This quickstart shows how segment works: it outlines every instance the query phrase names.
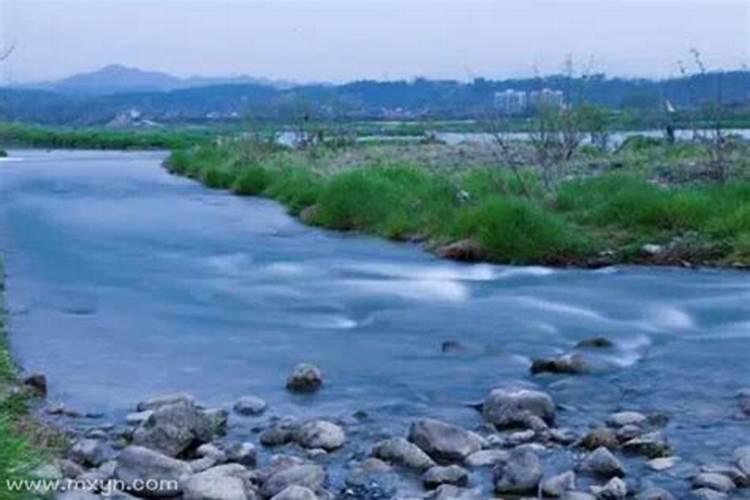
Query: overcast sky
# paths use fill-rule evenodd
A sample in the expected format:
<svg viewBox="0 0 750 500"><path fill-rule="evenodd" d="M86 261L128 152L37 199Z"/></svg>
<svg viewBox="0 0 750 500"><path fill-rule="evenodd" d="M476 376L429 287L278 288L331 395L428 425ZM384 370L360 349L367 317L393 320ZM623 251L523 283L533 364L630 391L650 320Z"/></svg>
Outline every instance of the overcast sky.
<svg viewBox="0 0 750 500"><path fill-rule="evenodd" d="M0 68L3 80L19 82L57 78L115 63L168 72L181 76L246 74L283 79L341 81L362 78L407 78L417 76L464 79L479 76L497 78L559 71L568 53L582 64L592 58L595 71L618 75L669 76L677 73L677 60L689 58L689 48L699 48L709 68L737 68L750 63L750 0L257 0L0 0L0 45L17 44L16 52Z"/></svg>

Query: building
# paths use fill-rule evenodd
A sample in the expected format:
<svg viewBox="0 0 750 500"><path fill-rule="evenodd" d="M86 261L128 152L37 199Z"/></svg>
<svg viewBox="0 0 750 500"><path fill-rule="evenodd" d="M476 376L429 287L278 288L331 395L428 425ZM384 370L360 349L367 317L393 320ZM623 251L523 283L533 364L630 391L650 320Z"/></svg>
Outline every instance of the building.
<svg viewBox="0 0 750 500"><path fill-rule="evenodd" d="M494 103L496 108L503 114L521 114L527 111L528 106L527 101L527 93L522 91L516 91L512 89L494 92Z"/></svg>
<svg viewBox="0 0 750 500"><path fill-rule="evenodd" d="M551 108L556 109L562 108L564 105L564 96L562 91L545 88L539 91L533 91L529 93L528 101L529 106L532 110L547 109Z"/></svg>

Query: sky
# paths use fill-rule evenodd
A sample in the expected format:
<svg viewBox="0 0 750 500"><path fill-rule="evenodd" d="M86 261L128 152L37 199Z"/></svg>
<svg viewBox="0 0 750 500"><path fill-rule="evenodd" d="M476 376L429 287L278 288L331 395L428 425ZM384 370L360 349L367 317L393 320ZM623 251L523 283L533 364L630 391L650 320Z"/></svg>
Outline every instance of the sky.
<svg viewBox="0 0 750 500"><path fill-rule="evenodd" d="M750 0L0 0L0 46L16 45L11 57L0 64L0 79L6 82L24 82L54 79L116 63L183 76L228 76L241 74L299 81L347 81L356 79L443 78L466 80L475 77L502 78L559 72L570 55L579 69L621 76L669 77L678 74L678 61L690 61L690 48L698 48L708 69L737 69L750 64Z"/></svg>

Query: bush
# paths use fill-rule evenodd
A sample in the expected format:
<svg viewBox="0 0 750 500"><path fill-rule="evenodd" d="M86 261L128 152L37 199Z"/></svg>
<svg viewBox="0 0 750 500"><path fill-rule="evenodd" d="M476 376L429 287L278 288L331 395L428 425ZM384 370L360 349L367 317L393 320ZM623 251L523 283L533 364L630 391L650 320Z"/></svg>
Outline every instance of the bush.
<svg viewBox="0 0 750 500"><path fill-rule="evenodd" d="M265 192L271 197L287 204L292 212L296 213L307 207L316 203L322 187L322 180L308 168L295 166L283 167L271 170L269 174L269 181L268 186Z"/></svg>
<svg viewBox="0 0 750 500"><path fill-rule="evenodd" d="M267 170L260 166L254 165L255 166L245 167L240 170L232 185L232 191L237 194L242 195L256 195L263 192L269 184L269 176Z"/></svg>
<svg viewBox="0 0 750 500"><path fill-rule="evenodd" d="M234 182L235 178L234 174L232 172L225 168L217 166L212 166L203 170L201 174L201 181L208 187L220 189L227 189L231 187Z"/></svg>

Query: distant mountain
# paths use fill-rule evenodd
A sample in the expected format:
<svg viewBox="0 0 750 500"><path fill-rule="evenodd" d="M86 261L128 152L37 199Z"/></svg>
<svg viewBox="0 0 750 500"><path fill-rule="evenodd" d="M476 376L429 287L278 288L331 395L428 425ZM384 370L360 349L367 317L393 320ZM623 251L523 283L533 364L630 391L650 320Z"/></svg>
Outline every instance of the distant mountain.
<svg viewBox="0 0 750 500"><path fill-rule="evenodd" d="M111 65L92 72L79 74L59 80L18 85L13 88L48 90L69 94L92 95L103 95L121 93L144 92L160 92L190 88L216 85L237 84L251 84L262 85L282 89L293 87L296 83L285 81L278 81L247 76L239 76L223 78L199 77L193 77L182 79L166 73L154 71L146 71L121 65Z"/></svg>

